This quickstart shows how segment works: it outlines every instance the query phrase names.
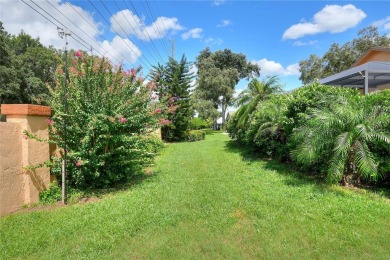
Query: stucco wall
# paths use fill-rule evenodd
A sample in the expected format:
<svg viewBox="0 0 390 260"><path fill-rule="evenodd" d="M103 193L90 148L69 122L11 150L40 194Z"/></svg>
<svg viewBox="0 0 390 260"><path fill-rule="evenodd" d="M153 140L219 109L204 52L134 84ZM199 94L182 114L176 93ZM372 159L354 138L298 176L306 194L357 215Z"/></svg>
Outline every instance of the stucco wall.
<svg viewBox="0 0 390 260"><path fill-rule="evenodd" d="M25 166L35 166L41 164L50 159L50 154L49 144L45 142L39 142L33 139L26 138L23 133L26 130L30 133L42 139L48 139L48 129L47 118L50 113L50 108L41 106L27 105L1 105L1 112L7 115L7 123L0 123L0 154L1 158L0 163L0 215L4 215L13 211L26 204L29 205L39 202L39 193L45 189L47 189L50 182L50 170L48 167L31 170L27 170Z"/></svg>
<svg viewBox="0 0 390 260"><path fill-rule="evenodd" d="M24 188L24 178L22 172L22 139L20 134L21 130L20 124L1 122L0 125L0 216L4 215L10 212L17 210L20 206L24 204L25 195Z"/></svg>

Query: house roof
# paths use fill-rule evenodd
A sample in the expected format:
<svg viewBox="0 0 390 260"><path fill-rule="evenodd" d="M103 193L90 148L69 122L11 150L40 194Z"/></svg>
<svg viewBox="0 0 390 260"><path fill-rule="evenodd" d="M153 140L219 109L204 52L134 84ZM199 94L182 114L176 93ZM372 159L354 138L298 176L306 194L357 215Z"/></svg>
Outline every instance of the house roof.
<svg viewBox="0 0 390 260"><path fill-rule="evenodd" d="M363 64L368 61L375 61L373 60L369 60L370 56L373 56L378 53L385 53L388 57L383 57L387 60L375 60L378 61L390 61L389 56L390 58L390 48L388 47L374 47L372 48L371 48L362 55L351 67L352 68L360 65Z"/></svg>
<svg viewBox="0 0 390 260"><path fill-rule="evenodd" d="M365 82L365 76L367 71L368 79L368 88L374 88L380 85L390 83L390 62L382 62L372 61L352 68L333 75L320 80L318 81L322 84L338 86L346 86L351 87L364 88Z"/></svg>

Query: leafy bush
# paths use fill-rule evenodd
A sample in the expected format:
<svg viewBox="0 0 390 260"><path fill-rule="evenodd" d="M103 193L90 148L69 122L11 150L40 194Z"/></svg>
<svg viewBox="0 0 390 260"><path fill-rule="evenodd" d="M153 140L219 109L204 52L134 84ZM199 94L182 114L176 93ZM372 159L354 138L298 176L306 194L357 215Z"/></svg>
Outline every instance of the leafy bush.
<svg viewBox="0 0 390 260"><path fill-rule="evenodd" d="M47 190L42 191L39 195L39 202L43 204L52 204L62 199L62 193L61 188L58 184L57 182L52 182Z"/></svg>
<svg viewBox="0 0 390 260"><path fill-rule="evenodd" d="M386 107L374 105L364 96L360 96L356 99L347 98L343 96L335 96L327 106L311 110L302 126L295 130L293 136L297 145L297 149L292 152L293 158L298 162L309 165L317 161L322 161L327 164L325 167L329 181L339 181L342 179L344 183L359 182L360 179L377 181L382 177L382 173L378 170L378 166L372 148L374 146L383 145L389 148L390 144L390 132L388 128L390 121L390 109ZM324 158L324 152L330 156ZM386 149L389 155L390 149Z"/></svg>
<svg viewBox="0 0 390 260"><path fill-rule="evenodd" d="M152 99L152 93L155 87L153 84L144 84L143 78L139 76L139 69L132 69L124 72L121 67L114 67L104 59L88 56L78 50L70 63L67 96L67 113L63 114L63 93L64 75L63 68L59 68L57 78L56 86L51 92L53 97L50 104L54 113L53 117L48 120L51 137L60 149L60 153L64 155L64 123L66 119L67 158L68 157L67 169L69 184L77 188L97 188L106 187L126 180L146 165L150 164L161 145L161 143L148 134L165 122L162 111Z"/></svg>
<svg viewBox="0 0 390 260"><path fill-rule="evenodd" d="M204 140L205 138L206 132L201 130L192 130L187 133L187 141L191 142Z"/></svg>
<svg viewBox="0 0 390 260"><path fill-rule="evenodd" d="M190 124L189 128L193 130L198 130L206 128L209 128L211 124L202 118L192 118L190 122Z"/></svg>
<svg viewBox="0 0 390 260"><path fill-rule="evenodd" d="M289 151L286 145L288 136L285 129L293 122L286 116L287 108L291 99L291 95L287 94L283 94L281 95L273 95L269 97L269 99L259 104L251 120L251 123L246 132L245 139L246 142L251 144L257 151L264 155L282 160L287 160Z"/></svg>
<svg viewBox="0 0 390 260"><path fill-rule="evenodd" d="M297 89L290 94L272 95L266 100L259 104L249 118L249 126L237 124L239 119L234 116L229 122L228 129L230 136L245 144L261 154L284 161L294 161L303 171L323 175L327 175L329 180L336 181L342 180L346 182L365 180L377 182L383 180L390 181L390 164L388 157L390 146L390 118L389 114L390 100L390 91L386 90L362 96L356 89L326 86L315 83Z"/></svg>

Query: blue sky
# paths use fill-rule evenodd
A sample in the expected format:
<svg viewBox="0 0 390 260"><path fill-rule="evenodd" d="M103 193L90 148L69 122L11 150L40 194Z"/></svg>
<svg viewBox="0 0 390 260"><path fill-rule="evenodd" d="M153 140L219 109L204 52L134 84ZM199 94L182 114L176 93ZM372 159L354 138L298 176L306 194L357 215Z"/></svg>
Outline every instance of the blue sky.
<svg viewBox="0 0 390 260"><path fill-rule="evenodd" d="M123 61L128 69L142 64L145 75L151 66L166 61L171 52L171 39L175 44L175 58L180 58L184 53L189 61L194 61L199 52L208 46L213 51L228 48L235 52L240 52L246 55L249 61L258 63L262 68L261 77L268 75L280 75L281 82L285 84L285 89L290 90L301 86L299 79L298 62L309 57L310 54L323 55L334 42L342 44L356 37L359 30L373 24L378 26L380 33L390 34L390 1L231 1L227 0L209 1L169 1L159 0L139 1L117 0L113 1L87 0L58 1L30 0L0 0L0 19L8 33L17 34L22 30L35 37L39 37L44 44L60 48L64 47L64 41L58 36L56 26L67 27L72 33L73 38L69 38L69 47L76 49L89 50L91 45L95 54L106 56L118 63ZM238 92L246 87L247 81L241 81L236 88ZM34 11L31 7L39 11L42 15ZM76 41L77 36L81 44Z"/></svg>

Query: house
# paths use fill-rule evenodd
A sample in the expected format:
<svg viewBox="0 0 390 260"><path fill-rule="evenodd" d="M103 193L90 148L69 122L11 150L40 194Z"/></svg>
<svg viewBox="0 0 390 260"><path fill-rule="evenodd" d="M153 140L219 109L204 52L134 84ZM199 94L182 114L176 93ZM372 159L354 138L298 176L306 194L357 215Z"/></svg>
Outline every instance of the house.
<svg viewBox="0 0 390 260"><path fill-rule="evenodd" d="M222 116L220 117L216 120L216 128L217 130L221 130L222 128ZM227 111L225 116L226 120L225 118L225 124L227 124L230 119L234 113L234 112Z"/></svg>
<svg viewBox="0 0 390 260"><path fill-rule="evenodd" d="M341 72L323 79L319 80L319 83L327 85L358 88L363 95L377 90L390 89L390 48L374 47L369 50L365 53L352 65L350 69Z"/></svg>

